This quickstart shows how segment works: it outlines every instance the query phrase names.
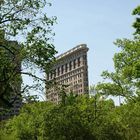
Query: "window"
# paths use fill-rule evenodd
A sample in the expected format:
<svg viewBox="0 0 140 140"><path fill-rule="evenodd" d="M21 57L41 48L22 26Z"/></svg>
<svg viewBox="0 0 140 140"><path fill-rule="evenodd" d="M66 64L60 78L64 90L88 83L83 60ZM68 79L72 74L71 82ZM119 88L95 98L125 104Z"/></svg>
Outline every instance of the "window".
<svg viewBox="0 0 140 140"><path fill-rule="evenodd" d="M76 60L73 61L74 65L73 64L75 70L76 66Z"/></svg>
<svg viewBox="0 0 140 140"><path fill-rule="evenodd" d="M69 69L71 72L72 68L72 62L70 62L69 65Z"/></svg>
<svg viewBox="0 0 140 140"><path fill-rule="evenodd" d="M85 55L83 56L84 60L87 60L87 55Z"/></svg>
<svg viewBox="0 0 140 140"><path fill-rule="evenodd" d="M84 61L84 65L87 65L87 55L84 55L83 57Z"/></svg>
<svg viewBox="0 0 140 140"><path fill-rule="evenodd" d="M54 71L54 79L56 76L56 68Z"/></svg>
<svg viewBox="0 0 140 140"><path fill-rule="evenodd" d="M65 64L65 72L67 72L68 68L68 64Z"/></svg>
<svg viewBox="0 0 140 140"><path fill-rule="evenodd" d="M51 78L51 80L53 76L52 72L50 75Z"/></svg>
<svg viewBox="0 0 140 140"><path fill-rule="evenodd" d="M60 74L60 67L58 67L58 77Z"/></svg>
<svg viewBox="0 0 140 140"><path fill-rule="evenodd" d="M78 68L80 65L80 56L78 59Z"/></svg>
<svg viewBox="0 0 140 140"><path fill-rule="evenodd" d="M62 64L61 69L61 74L63 74L64 70L64 66Z"/></svg>

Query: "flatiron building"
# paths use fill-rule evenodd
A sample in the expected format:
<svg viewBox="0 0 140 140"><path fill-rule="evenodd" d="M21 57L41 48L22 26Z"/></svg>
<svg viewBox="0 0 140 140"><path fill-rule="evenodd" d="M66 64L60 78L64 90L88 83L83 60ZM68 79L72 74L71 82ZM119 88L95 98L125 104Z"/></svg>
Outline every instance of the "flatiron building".
<svg viewBox="0 0 140 140"><path fill-rule="evenodd" d="M56 62L53 67L51 73L47 74L47 81L50 82L52 81L52 85L46 85L46 97L48 101L57 102L61 101L60 100L59 95L59 89L63 87L64 85L67 92L68 93L72 92L71 91L75 94L81 95L82 94L88 94L88 88L89 90L88 83L88 69L87 54L88 50L89 50L86 44L81 44L77 46L62 54L57 57L56 58Z"/></svg>

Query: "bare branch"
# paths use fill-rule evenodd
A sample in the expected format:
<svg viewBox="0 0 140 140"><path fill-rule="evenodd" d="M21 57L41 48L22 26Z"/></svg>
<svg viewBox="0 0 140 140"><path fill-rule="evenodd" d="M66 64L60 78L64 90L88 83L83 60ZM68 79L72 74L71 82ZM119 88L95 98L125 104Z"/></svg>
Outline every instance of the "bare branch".
<svg viewBox="0 0 140 140"><path fill-rule="evenodd" d="M41 81L46 82L46 79L45 79L38 77L35 75L29 72L21 72L21 74L27 75L37 79Z"/></svg>
<svg viewBox="0 0 140 140"><path fill-rule="evenodd" d="M24 21L22 19L16 18L11 18L13 19L8 19L1 21L0 20L0 24L2 24L6 22L13 21Z"/></svg>

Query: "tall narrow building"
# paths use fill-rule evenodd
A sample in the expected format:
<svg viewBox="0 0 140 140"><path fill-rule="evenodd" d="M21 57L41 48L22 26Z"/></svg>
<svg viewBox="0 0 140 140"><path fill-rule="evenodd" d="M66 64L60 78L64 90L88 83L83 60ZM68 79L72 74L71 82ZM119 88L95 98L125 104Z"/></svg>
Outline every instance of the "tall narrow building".
<svg viewBox="0 0 140 140"><path fill-rule="evenodd" d="M52 69L52 73L49 73L47 76L47 80L50 81L54 81L55 84L50 85L46 85L46 93L47 91L46 97L48 101L59 102L60 98L59 97L59 88L63 85L65 85L66 89L66 90L68 93L72 91L74 93L79 95L84 94L88 94L88 88L89 90L88 83L88 70L87 55L88 49L86 44L81 44L64 53L60 55L56 58L56 62L53 68Z"/></svg>

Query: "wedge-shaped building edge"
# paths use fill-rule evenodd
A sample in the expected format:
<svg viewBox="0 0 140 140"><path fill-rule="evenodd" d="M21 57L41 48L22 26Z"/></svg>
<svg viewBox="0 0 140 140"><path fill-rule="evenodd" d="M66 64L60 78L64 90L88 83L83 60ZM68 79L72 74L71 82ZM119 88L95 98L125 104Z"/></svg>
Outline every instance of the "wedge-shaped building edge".
<svg viewBox="0 0 140 140"><path fill-rule="evenodd" d="M62 54L57 57L56 58L56 62L53 68L51 73L47 74L46 78L51 84L46 85L46 97L48 101L50 101L58 103L60 100L60 92L63 86L64 89L65 87L66 93L74 92L72 93L80 95L83 94L88 94L89 90L88 81L88 69L87 54L88 50L89 50L86 44L81 44L77 46Z"/></svg>

